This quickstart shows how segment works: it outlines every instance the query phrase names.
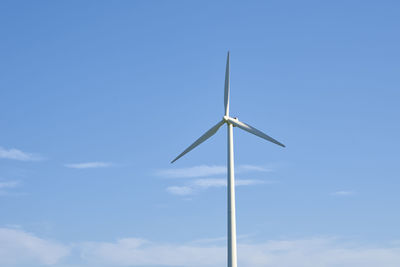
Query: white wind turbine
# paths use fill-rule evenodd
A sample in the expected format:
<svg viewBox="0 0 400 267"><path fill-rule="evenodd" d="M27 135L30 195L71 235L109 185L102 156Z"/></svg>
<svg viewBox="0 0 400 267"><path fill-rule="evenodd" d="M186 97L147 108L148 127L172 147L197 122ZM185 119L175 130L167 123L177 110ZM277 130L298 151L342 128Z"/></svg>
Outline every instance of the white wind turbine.
<svg viewBox="0 0 400 267"><path fill-rule="evenodd" d="M237 118L233 118L229 116L229 101L230 79L229 80L230 55L228 51L225 78L224 104L225 112L223 119L205 133L174 159L171 163L173 163L187 153L215 134L222 125L226 123L228 127L227 135L228 143L227 175L228 195L228 267L237 267L236 242L236 226L235 203L234 169L233 137L233 127L238 127L246 131L283 147L286 146L271 137L251 126L238 120Z"/></svg>

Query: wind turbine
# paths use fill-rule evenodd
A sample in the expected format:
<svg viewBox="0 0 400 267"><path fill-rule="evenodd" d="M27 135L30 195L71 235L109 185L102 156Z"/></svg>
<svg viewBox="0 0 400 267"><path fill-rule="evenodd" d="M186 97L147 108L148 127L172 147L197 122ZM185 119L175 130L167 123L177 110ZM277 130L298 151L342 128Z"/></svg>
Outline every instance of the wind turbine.
<svg viewBox="0 0 400 267"><path fill-rule="evenodd" d="M251 126L243 122L241 122L236 118L229 117L229 102L230 80L229 76L230 74L230 54L228 50L227 58L225 78L224 103L224 110L225 114L222 119L214 126L206 132L174 159L171 163L173 163L187 153L196 147L215 134L223 124L227 124L227 133L228 151L227 163L228 207L228 267L237 267L236 240L236 225L235 202L235 192L234 169L233 137L233 127L237 127L280 146L284 147L286 146L271 137Z"/></svg>

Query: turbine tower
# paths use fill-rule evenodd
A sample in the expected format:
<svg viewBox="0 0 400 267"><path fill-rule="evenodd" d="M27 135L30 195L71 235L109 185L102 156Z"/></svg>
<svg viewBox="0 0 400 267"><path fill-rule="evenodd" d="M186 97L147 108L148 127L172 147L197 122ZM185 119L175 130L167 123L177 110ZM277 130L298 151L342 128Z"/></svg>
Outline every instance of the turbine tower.
<svg viewBox="0 0 400 267"><path fill-rule="evenodd" d="M236 118L229 117L229 110L230 74L230 54L228 50L227 58L225 78L224 101L224 115L221 121L220 121L199 138L174 159L171 163L173 163L187 153L196 147L215 134L223 124L227 124L227 141L228 143L227 164L228 206L228 248L227 246L228 254L228 267L237 267L236 240L236 224L235 201L235 192L234 169L233 137L233 127L237 127L280 146L284 147L286 146L271 137L251 126L243 122L241 122Z"/></svg>

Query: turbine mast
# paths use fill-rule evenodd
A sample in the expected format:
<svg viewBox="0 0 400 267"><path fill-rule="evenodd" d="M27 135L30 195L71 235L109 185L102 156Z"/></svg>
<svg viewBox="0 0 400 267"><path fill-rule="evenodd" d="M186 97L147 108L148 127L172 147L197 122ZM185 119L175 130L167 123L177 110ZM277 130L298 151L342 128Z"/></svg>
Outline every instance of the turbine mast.
<svg viewBox="0 0 400 267"><path fill-rule="evenodd" d="M285 147L283 144L250 125L240 121L236 118L230 118L229 113L230 78L230 54L228 50L226 65L224 99L224 112L225 114L222 120L215 125L188 147L171 162L171 164L215 134L222 125L226 123L227 125L227 193L227 214L228 220L227 239L228 243L227 245L228 267L237 267L237 254L236 231L236 219L235 196L234 160L233 137L233 127L237 127L241 129L280 146Z"/></svg>
<svg viewBox="0 0 400 267"><path fill-rule="evenodd" d="M228 195L228 267L237 267L237 260L236 237L236 221L235 198L235 190L234 167L234 161L233 138L233 126L231 123L227 123L228 142L227 173L228 174L227 181L228 189L227 187Z"/></svg>
<svg viewBox="0 0 400 267"><path fill-rule="evenodd" d="M235 189L234 166L234 161L233 138L233 128L234 124L229 121L229 107L230 85L230 55L229 50L227 56L225 79L224 98L225 115L224 118L227 124L227 191L227 214L228 220L227 239L228 243L227 245L228 267L237 267L237 260L236 235L236 220L235 197Z"/></svg>

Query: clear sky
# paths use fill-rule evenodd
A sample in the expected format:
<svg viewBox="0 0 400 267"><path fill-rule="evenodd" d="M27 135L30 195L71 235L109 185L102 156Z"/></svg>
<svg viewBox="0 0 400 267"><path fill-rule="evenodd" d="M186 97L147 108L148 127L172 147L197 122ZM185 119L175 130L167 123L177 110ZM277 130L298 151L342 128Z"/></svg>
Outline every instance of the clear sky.
<svg viewBox="0 0 400 267"><path fill-rule="evenodd" d="M248 1L244 2L218 1L0 1L0 265L83 267L102 266L164 266L213 267L226 265L226 128L222 128L214 137L171 165L170 161L223 116L223 90L226 53L231 50L231 115L258 128L287 145L285 149L236 129L234 133L237 188L238 263L240 267L260 266L385 267L400 266L400 176L399 138L400 94L400 5L398 1Z"/></svg>

